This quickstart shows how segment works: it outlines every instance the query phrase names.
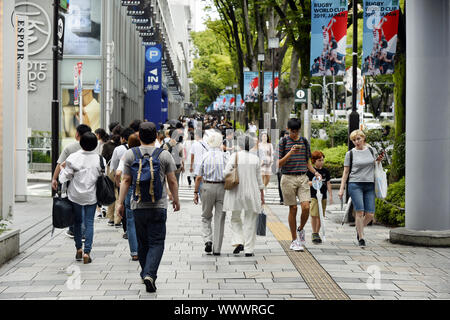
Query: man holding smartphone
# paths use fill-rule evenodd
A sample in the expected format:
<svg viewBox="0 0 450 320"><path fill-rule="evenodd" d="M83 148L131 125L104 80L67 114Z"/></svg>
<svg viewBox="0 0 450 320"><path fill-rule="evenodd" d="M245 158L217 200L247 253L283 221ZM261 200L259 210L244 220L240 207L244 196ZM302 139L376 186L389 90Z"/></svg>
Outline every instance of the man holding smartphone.
<svg viewBox="0 0 450 320"><path fill-rule="evenodd" d="M288 220L292 238L290 249L296 251L304 251L303 246L306 244L304 227L309 217L310 203L311 199L310 194L309 179L306 174L308 170L312 173L319 179L321 179L320 173L315 170L311 163L311 152L309 144L306 138L300 136L299 131L302 123L297 119L290 119L288 122L288 128L289 136L280 139L279 146L279 156L278 165L282 172L281 185L285 205L289 207L289 215ZM297 198L299 199L302 211L300 222L298 229L296 221L297 213Z"/></svg>

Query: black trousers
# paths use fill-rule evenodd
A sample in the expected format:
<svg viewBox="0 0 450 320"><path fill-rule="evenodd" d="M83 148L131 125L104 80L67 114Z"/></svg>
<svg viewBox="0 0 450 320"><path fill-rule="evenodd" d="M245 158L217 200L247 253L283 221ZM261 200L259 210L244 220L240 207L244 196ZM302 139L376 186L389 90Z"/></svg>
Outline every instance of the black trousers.
<svg viewBox="0 0 450 320"><path fill-rule="evenodd" d="M282 174L281 172L277 172L278 184L278 188L280 200L280 202L283 202L283 197L280 183L281 181Z"/></svg>

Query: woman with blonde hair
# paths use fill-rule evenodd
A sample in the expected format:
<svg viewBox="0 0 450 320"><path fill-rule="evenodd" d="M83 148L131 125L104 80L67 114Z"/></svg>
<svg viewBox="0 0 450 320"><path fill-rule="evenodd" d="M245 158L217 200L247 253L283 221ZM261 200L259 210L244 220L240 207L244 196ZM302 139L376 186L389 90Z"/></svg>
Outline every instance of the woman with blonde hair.
<svg viewBox="0 0 450 320"><path fill-rule="evenodd" d="M348 192L351 198L356 215L355 221L359 246L365 246L364 233L364 227L368 225L373 219L375 210L375 162L379 162L383 160L384 156L384 152L378 155L375 149L366 144L366 136L362 130L355 130L350 135L350 139L356 147L346 153L344 163L344 170L339 193L339 198L343 199L344 189L348 178Z"/></svg>

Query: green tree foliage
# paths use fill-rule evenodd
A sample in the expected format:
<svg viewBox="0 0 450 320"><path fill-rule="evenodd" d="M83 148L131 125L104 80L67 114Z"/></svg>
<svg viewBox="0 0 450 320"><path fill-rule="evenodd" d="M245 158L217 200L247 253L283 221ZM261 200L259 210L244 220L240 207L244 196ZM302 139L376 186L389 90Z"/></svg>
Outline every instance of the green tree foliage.
<svg viewBox="0 0 450 320"><path fill-rule="evenodd" d="M197 58L194 59L194 67L191 72L191 76L198 89L197 92L198 96L199 106L202 111L211 104L225 87L232 84L234 80L234 74L232 71L232 62L229 54L223 44L212 30L208 28L204 31L200 32L193 32L192 37L196 51Z"/></svg>
<svg viewBox="0 0 450 320"><path fill-rule="evenodd" d="M389 185L386 199L382 200L380 199L376 199L376 204L375 217L377 221L383 224L390 226L394 226L405 227L405 211L398 208L405 208L405 179L404 177L397 182Z"/></svg>

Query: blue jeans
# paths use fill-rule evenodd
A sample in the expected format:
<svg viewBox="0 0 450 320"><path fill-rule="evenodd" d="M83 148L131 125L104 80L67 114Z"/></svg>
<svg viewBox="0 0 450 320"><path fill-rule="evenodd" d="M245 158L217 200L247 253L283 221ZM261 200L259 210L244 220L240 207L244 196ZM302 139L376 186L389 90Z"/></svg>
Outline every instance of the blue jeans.
<svg viewBox="0 0 450 320"><path fill-rule="evenodd" d="M157 276L157 273L164 250L166 231L167 209L156 208L154 209L138 209L134 210L134 215L135 225L138 243L138 256L141 268L141 278L149 276L156 280Z"/></svg>
<svg viewBox="0 0 450 320"><path fill-rule="evenodd" d="M363 211L367 213L375 213L375 184L371 182L350 182L348 185L348 191L352 201L355 211Z"/></svg>
<svg viewBox="0 0 450 320"><path fill-rule="evenodd" d="M76 249L78 250L82 248L82 232L83 214L83 210L84 212L85 238L84 248L84 252L89 254L92 248L94 227L94 220L97 204L83 206L73 202L73 208L75 217L74 232L74 237Z"/></svg>
<svg viewBox="0 0 450 320"><path fill-rule="evenodd" d="M132 188L129 188L125 202L124 202L126 214L127 228L127 233L131 256L135 256L138 255L138 245L136 231L135 227L134 214L133 210L131 210L130 206L130 202L132 194Z"/></svg>
<svg viewBox="0 0 450 320"><path fill-rule="evenodd" d="M85 216L85 212L83 207L82 209L82 230L81 228L82 232L82 235L84 238L85 234L85 221L84 223ZM74 225L73 225L69 227L69 232L70 230L73 234L75 233L74 230Z"/></svg>

